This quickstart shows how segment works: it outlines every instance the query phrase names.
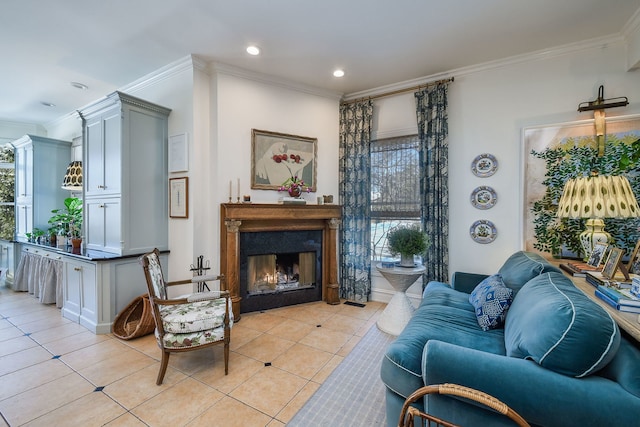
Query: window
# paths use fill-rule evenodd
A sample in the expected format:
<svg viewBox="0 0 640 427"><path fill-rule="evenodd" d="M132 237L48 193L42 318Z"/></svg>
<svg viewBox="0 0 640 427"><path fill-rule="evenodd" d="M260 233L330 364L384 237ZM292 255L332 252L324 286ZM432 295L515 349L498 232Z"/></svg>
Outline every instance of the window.
<svg viewBox="0 0 640 427"><path fill-rule="evenodd" d="M417 135L413 135L376 140L371 142L370 150L371 164L371 236L372 254L374 261L391 256L387 248L386 234L392 228L402 224L421 224L420 217L420 165L419 140Z"/></svg>
<svg viewBox="0 0 640 427"><path fill-rule="evenodd" d="M15 180L14 153L13 147L8 143L0 147L0 239L7 240L12 240L14 236L15 221L14 202L14 184Z"/></svg>

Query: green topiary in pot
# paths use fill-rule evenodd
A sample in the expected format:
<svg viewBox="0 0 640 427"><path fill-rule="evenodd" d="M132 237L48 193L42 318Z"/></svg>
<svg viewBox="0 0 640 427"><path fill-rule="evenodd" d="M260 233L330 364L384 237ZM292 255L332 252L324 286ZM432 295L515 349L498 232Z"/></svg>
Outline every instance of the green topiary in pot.
<svg viewBox="0 0 640 427"><path fill-rule="evenodd" d="M407 267L414 267L414 255L424 255L429 245L428 236L417 226L407 226L401 225L388 232L387 236L388 248L393 255L401 254L401 259L400 266Z"/></svg>

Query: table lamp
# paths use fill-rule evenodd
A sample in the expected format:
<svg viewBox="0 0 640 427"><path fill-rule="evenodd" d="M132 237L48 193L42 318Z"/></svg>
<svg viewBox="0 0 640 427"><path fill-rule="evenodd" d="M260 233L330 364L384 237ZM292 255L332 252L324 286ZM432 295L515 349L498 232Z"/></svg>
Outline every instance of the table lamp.
<svg viewBox="0 0 640 427"><path fill-rule="evenodd" d="M62 188L66 190L80 192L78 191L82 191L83 184L82 183L82 161L72 161L67 167L65 175L63 179Z"/></svg>
<svg viewBox="0 0 640 427"><path fill-rule="evenodd" d="M587 219L584 230L580 235L580 240L585 256L585 260L589 258L596 243L608 243L611 239L610 234L604 230L604 223L603 218L633 218L640 217L640 208L627 178L623 176L609 176L596 175L588 177L581 177L570 179L565 184L558 206L557 217L574 219L581 218Z"/></svg>

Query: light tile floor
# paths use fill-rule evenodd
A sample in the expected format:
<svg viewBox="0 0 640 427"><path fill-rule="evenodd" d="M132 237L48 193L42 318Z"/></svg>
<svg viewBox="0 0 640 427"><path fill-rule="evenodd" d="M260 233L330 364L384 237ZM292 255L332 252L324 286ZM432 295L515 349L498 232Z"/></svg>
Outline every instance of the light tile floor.
<svg viewBox="0 0 640 427"><path fill-rule="evenodd" d="M304 404L374 323L386 305L371 301L363 308L343 304L334 305L318 302L247 314L232 328L229 374L224 376L222 346L171 356L168 370L161 387L155 384L161 354L152 335L125 342L111 335L96 335L61 317L60 309L39 303L27 293L16 293L0 284L0 425L21 426L226 426L284 426Z"/></svg>

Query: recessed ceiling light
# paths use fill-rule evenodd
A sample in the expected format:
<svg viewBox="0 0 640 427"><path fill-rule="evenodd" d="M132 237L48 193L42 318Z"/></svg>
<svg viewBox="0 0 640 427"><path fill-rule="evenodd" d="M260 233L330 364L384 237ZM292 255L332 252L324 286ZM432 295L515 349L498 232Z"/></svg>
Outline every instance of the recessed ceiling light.
<svg viewBox="0 0 640 427"><path fill-rule="evenodd" d="M84 84L77 82L70 82L71 86L75 87L75 88L83 90L87 90L88 88L88 86Z"/></svg>
<svg viewBox="0 0 640 427"><path fill-rule="evenodd" d="M345 73L342 69L338 69L334 71L333 74L334 77L343 77Z"/></svg>
<svg viewBox="0 0 640 427"><path fill-rule="evenodd" d="M246 48L247 53L248 53L251 55L255 56L260 54L260 50L257 46L253 46L253 45Z"/></svg>
<svg viewBox="0 0 640 427"><path fill-rule="evenodd" d="M55 107L56 105L52 103L43 101L40 103L44 106L49 107Z"/></svg>

